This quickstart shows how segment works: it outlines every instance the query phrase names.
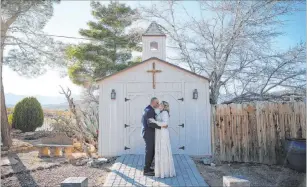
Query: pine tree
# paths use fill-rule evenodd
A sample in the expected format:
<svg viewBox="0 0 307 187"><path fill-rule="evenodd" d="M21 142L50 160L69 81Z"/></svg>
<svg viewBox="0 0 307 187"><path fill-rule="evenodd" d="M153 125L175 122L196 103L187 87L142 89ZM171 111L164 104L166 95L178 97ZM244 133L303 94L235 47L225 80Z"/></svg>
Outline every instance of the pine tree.
<svg viewBox="0 0 307 187"><path fill-rule="evenodd" d="M91 82L97 78L119 71L135 63L140 62L140 57L136 60L131 60L132 56L132 51L139 51L142 49L137 45L141 39L141 35L134 31L128 32L130 26L138 17L138 12L134 9L132 9L124 4L120 4L115 2L111 2L107 5L102 5L98 2L91 2L92 14L96 21L88 21L88 29L80 29L79 34L93 40L89 43L85 43L68 47L66 53L70 62L69 64L68 73L70 78L75 84L82 85L87 82Z"/></svg>

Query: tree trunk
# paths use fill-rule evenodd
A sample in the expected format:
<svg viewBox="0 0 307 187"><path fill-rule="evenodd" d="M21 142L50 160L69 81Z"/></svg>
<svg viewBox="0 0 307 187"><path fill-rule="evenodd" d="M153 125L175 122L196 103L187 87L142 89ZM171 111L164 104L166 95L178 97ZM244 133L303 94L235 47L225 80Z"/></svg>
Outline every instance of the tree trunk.
<svg viewBox="0 0 307 187"><path fill-rule="evenodd" d="M212 85L210 89L210 96L209 94L210 98L210 104L217 104L219 95L219 92L220 86Z"/></svg>
<svg viewBox="0 0 307 187"><path fill-rule="evenodd" d="M1 89L1 98L0 102L1 118L0 125L1 123L1 133L2 143L4 147L8 147L8 148L12 145L12 141L10 133L6 108L5 101L4 89L3 84L2 74L3 56L3 51L1 48L1 52L0 56L1 60L0 65L0 69Z"/></svg>

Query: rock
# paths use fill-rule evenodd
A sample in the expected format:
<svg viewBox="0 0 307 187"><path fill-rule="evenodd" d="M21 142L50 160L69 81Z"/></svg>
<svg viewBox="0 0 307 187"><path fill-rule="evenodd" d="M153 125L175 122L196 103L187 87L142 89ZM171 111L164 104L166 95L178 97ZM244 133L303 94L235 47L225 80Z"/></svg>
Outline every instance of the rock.
<svg viewBox="0 0 307 187"><path fill-rule="evenodd" d="M223 186L226 187L250 187L250 181L249 181L245 179L240 177L239 179L239 177L227 176L223 176Z"/></svg>
<svg viewBox="0 0 307 187"><path fill-rule="evenodd" d="M232 164L228 164L229 168L231 165Z"/></svg>
<svg viewBox="0 0 307 187"><path fill-rule="evenodd" d="M60 161L60 164L68 164L70 162L67 160L64 160Z"/></svg>
<svg viewBox="0 0 307 187"><path fill-rule="evenodd" d="M108 159L104 158L99 158L95 160L97 161L96 162L99 164L100 163L104 163L108 162Z"/></svg>
<svg viewBox="0 0 307 187"><path fill-rule="evenodd" d="M104 158L100 158L96 159L92 160L92 159L88 162L87 163L88 166L91 167L95 167L96 168L102 165L103 165L103 164L108 162L108 159Z"/></svg>
<svg viewBox="0 0 307 187"><path fill-rule="evenodd" d="M211 165L209 164L213 162L213 158L210 156L203 158L203 164L207 165Z"/></svg>
<svg viewBox="0 0 307 187"><path fill-rule="evenodd" d="M90 153L94 153L96 150L94 146L90 144L88 146L88 152Z"/></svg>
<svg viewBox="0 0 307 187"><path fill-rule="evenodd" d="M41 138L49 136L47 135L52 135L47 132L41 131L37 131L35 132L27 132L23 135L25 135L24 138L26 140L35 140Z"/></svg>
<svg viewBox="0 0 307 187"><path fill-rule="evenodd" d="M43 170L46 169L42 166L40 166L35 169L39 170Z"/></svg>
<svg viewBox="0 0 307 187"><path fill-rule="evenodd" d="M215 163L217 165L215 166L220 165L222 164L221 160L217 157L213 158L212 164L213 163Z"/></svg>
<svg viewBox="0 0 307 187"><path fill-rule="evenodd" d="M85 153L73 153L70 155L70 159L73 160L83 158L88 158L87 154Z"/></svg>
<svg viewBox="0 0 307 187"><path fill-rule="evenodd" d="M83 152L82 145L80 142L76 142L74 143L73 144L74 152L79 152L77 151L82 152Z"/></svg>
<svg viewBox="0 0 307 187"><path fill-rule="evenodd" d="M215 167L216 165L217 164L211 163L210 166Z"/></svg>
<svg viewBox="0 0 307 187"><path fill-rule="evenodd" d="M97 159L99 157L97 153L91 153L91 157Z"/></svg>
<svg viewBox="0 0 307 187"><path fill-rule="evenodd" d="M25 135L24 139L27 140L34 140L38 138L35 136L35 132L26 132Z"/></svg>
<svg viewBox="0 0 307 187"><path fill-rule="evenodd" d="M82 166L86 164L87 164L88 160L89 159L82 159L78 161L77 161L75 165L78 166Z"/></svg>
<svg viewBox="0 0 307 187"><path fill-rule="evenodd" d="M18 163L18 161L12 157L13 158L3 157L5 158L1 158L1 166L7 166L14 165Z"/></svg>
<svg viewBox="0 0 307 187"><path fill-rule="evenodd" d="M90 167L92 167L94 165L94 161L92 160L91 160L87 162L87 166Z"/></svg>
<svg viewBox="0 0 307 187"><path fill-rule="evenodd" d="M18 129L12 129L12 131L10 132L17 134L18 134L22 133L22 131Z"/></svg>

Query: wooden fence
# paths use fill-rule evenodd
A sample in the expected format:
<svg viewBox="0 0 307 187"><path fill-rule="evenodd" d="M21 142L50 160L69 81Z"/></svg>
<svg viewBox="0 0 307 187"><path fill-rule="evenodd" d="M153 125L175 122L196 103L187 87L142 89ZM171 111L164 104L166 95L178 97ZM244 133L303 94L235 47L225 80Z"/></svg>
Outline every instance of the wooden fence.
<svg viewBox="0 0 307 187"><path fill-rule="evenodd" d="M285 157L284 144L286 138L306 138L306 106L304 102L276 103L265 103L244 104L216 105L212 106L212 149L214 155L222 161L237 162L249 162L271 164L280 164L284 163L284 155Z"/></svg>

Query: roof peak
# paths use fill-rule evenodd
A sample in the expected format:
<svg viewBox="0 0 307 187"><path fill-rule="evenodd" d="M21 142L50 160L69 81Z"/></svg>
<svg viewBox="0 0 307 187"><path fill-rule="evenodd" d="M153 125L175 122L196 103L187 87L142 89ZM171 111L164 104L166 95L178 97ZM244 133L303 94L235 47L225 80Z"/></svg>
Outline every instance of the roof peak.
<svg viewBox="0 0 307 187"><path fill-rule="evenodd" d="M165 33L161 30L161 26L154 21L153 20L147 29L144 33L143 36L165 36Z"/></svg>

